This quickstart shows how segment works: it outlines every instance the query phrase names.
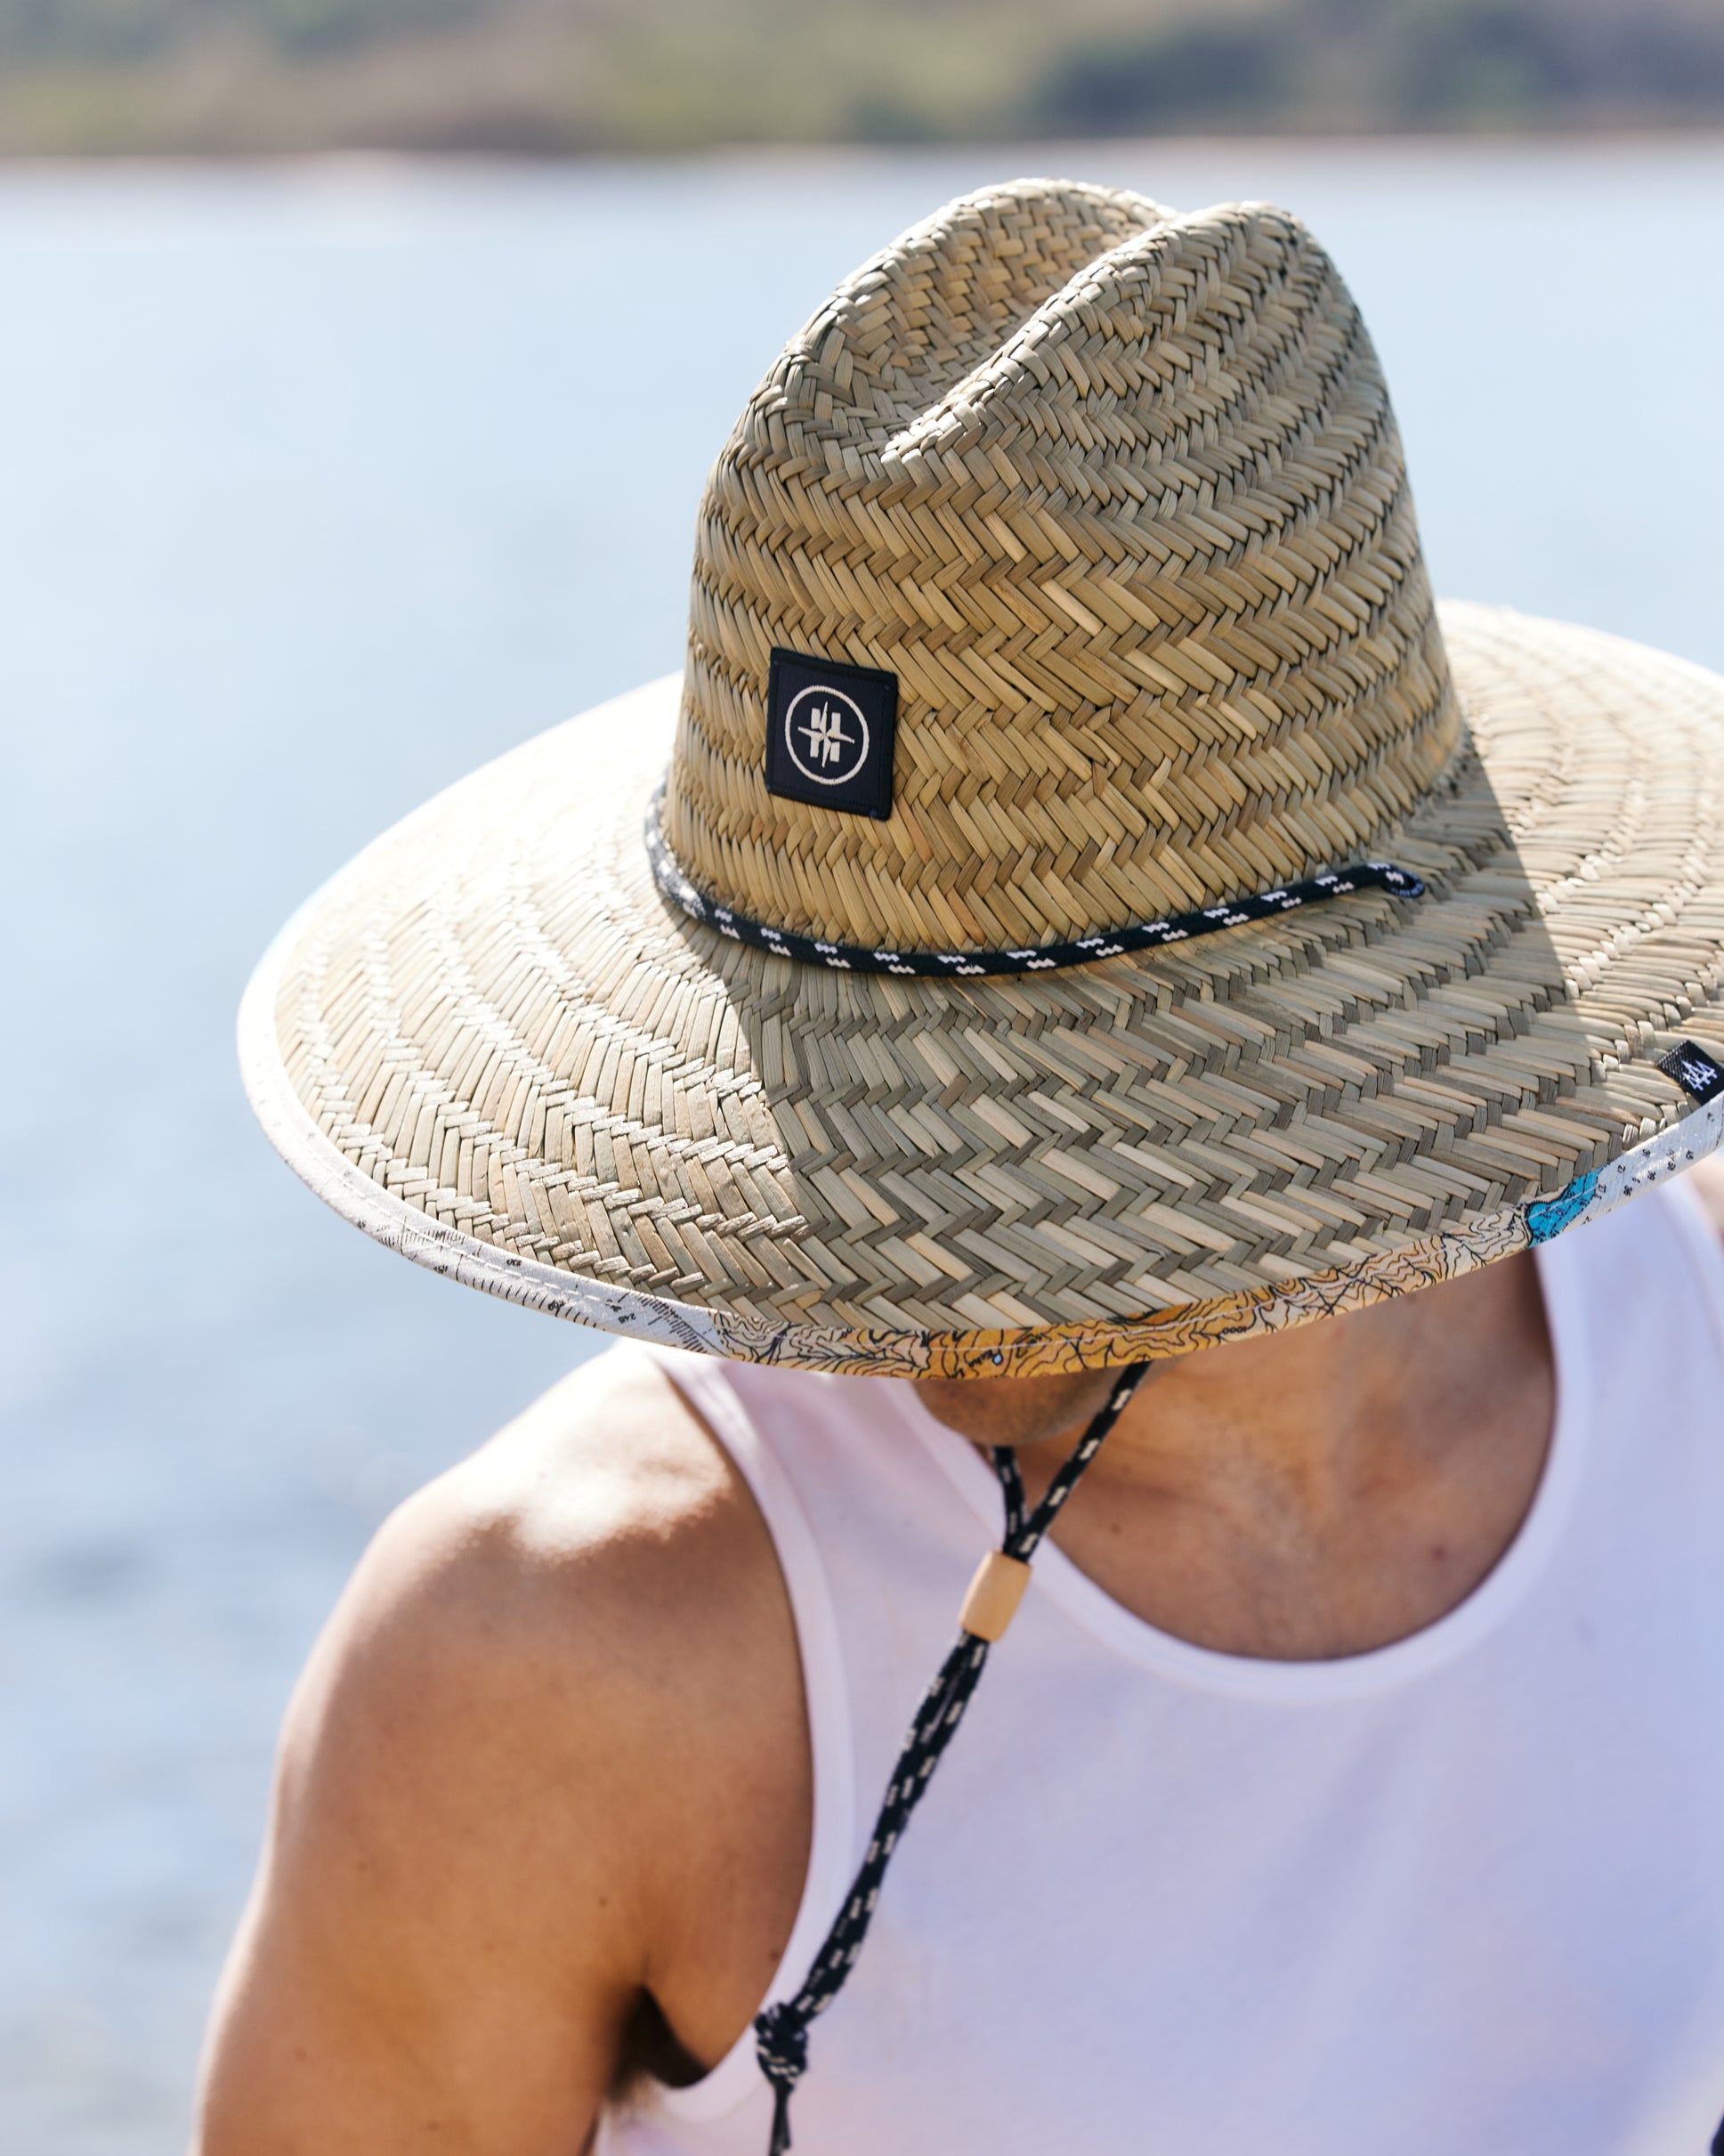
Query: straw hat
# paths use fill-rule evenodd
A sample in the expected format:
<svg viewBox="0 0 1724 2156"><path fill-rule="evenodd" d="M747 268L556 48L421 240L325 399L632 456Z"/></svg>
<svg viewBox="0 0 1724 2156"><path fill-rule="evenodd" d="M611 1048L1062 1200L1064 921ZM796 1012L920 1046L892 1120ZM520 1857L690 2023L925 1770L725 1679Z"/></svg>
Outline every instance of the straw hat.
<svg viewBox="0 0 1724 2156"><path fill-rule="evenodd" d="M320 1196L409 1257L481 1287L587 1323L730 1356L856 1373L1023 1373L1141 1361L1425 1285L1546 1237L1712 1148L1724 1129L1724 857L1719 840L1724 681L1599 633L1430 600L1397 435L1372 344L1338 272L1296 217L1251 203L1179 215L1133 194L1026 180L953 202L852 275L784 350L720 454L699 518L686 670L558 727L459 783L375 843L289 924L247 991L240 1036L250 1097L275 1144Z"/></svg>

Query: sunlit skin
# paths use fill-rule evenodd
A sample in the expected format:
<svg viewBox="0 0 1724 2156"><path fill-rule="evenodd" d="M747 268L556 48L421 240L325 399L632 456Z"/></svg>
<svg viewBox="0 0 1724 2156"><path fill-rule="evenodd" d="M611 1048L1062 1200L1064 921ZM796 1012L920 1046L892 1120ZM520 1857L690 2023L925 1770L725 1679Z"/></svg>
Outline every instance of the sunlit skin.
<svg viewBox="0 0 1724 2156"><path fill-rule="evenodd" d="M1055 1537L1078 1564L1132 1612L1192 1642L1240 1655L1307 1659L1358 1653L1421 1628L1463 1598L1493 1566L1526 1511L1542 1470L1553 1411L1554 1381L1534 1260L1526 1253L1448 1285L1337 1319L1152 1366L1065 1511ZM1106 1372L1065 1377L923 1383L920 1395L934 1414L975 1443L1015 1445L1032 1494L1043 1487L1111 1386Z"/></svg>
<svg viewBox="0 0 1724 2156"><path fill-rule="evenodd" d="M746 2031L789 1934L807 1862L813 1790L798 1658L787 1597L765 1528L728 1458L651 1364L620 1356L587 1366L385 1525L314 1653L289 1713L266 1861L216 2005L197 2151L214 2156L569 2156L583 2148L609 2092L642 2067L685 2080L712 2066ZM1525 1255L1401 1301L1158 1366L1121 1418L1055 1531L1063 1552L1129 1611L1188 1641L1237 1655L1315 1659L1372 1649L1436 1621L1470 1593L1512 1540L1537 1487L1555 1411L1552 1362L1534 1260ZM922 1385L926 1406L973 1442L1017 1445L1033 1495L1108 1390L1106 1374Z"/></svg>

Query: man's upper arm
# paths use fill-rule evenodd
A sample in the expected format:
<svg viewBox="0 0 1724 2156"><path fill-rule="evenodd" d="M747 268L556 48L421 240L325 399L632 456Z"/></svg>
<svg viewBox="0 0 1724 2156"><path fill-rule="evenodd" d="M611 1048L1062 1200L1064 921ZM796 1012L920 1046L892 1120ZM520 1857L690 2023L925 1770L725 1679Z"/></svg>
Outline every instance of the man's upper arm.
<svg viewBox="0 0 1724 2156"><path fill-rule="evenodd" d="M200 2156L376 2156L421 2147L503 2156L565 2156L581 2145L613 2079L622 2030L670 1927L657 1919L665 1902L688 1900L654 1853L668 1850L700 1860L664 1766L668 1748L700 1747L698 1696L681 1697L684 1676L710 1695L713 1673L676 1645L714 1631L678 1600L732 1574L722 1504L700 1489L700 1468L630 1481L606 1463L651 1453L621 1430L613 1450L557 1462L526 1428L409 1503L374 1544L306 1670L288 1715L265 1863L218 1999L206 2070ZM640 1402L607 1400L601 1381L599 1410L627 1419ZM660 1425L669 1389L654 1376Z"/></svg>
<svg viewBox="0 0 1724 2156"><path fill-rule="evenodd" d="M211 2055L202 2145L207 2156L304 2156L419 2146L537 2155L569 2147L569 2128L602 2100L633 1979L621 1957L627 1852L605 1784L603 1700L571 1701L532 1654L492 1636L479 1607L486 1560L470 1552L451 1584L420 1508L398 1517L372 1552L307 1672L290 1710L268 1853L222 1997ZM534 1795L554 1755L563 1768L554 1807Z"/></svg>

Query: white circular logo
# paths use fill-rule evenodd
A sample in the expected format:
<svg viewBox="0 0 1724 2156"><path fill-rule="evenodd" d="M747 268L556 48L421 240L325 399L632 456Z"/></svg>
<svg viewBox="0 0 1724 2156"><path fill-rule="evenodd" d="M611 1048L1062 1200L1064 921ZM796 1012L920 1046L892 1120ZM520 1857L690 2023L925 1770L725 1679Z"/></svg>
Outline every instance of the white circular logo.
<svg viewBox="0 0 1724 2156"><path fill-rule="evenodd" d="M829 686L818 685L803 690L789 703L783 720L785 747L797 772L815 784L838 786L854 779L867 761L870 742L869 725L859 706L851 697Z"/></svg>

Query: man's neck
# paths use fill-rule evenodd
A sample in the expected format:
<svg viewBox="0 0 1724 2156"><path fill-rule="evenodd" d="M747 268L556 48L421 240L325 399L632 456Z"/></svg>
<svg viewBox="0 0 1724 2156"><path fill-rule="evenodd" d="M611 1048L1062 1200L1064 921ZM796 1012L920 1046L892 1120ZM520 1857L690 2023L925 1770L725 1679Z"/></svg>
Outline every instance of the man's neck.
<svg viewBox="0 0 1724 2156"><path fill-rule="evenodd" d="M1225 1652L1272 1658L1315 1659L1367 1651L1425 1627L1467 1598L1512 1542L1539 1484L1551 1430L1556 1384L1534 1262L1526 1254L1445 1285L1266 1339L1239 1342L1158 1366L1140 1387L1065 1513L1055 1538L1074 1561L1128 1609L1178 1636ZM1032 1495L1044 1486L1070 1443L1070 1431L1021 1447L1020 1458Z"/></svg>

